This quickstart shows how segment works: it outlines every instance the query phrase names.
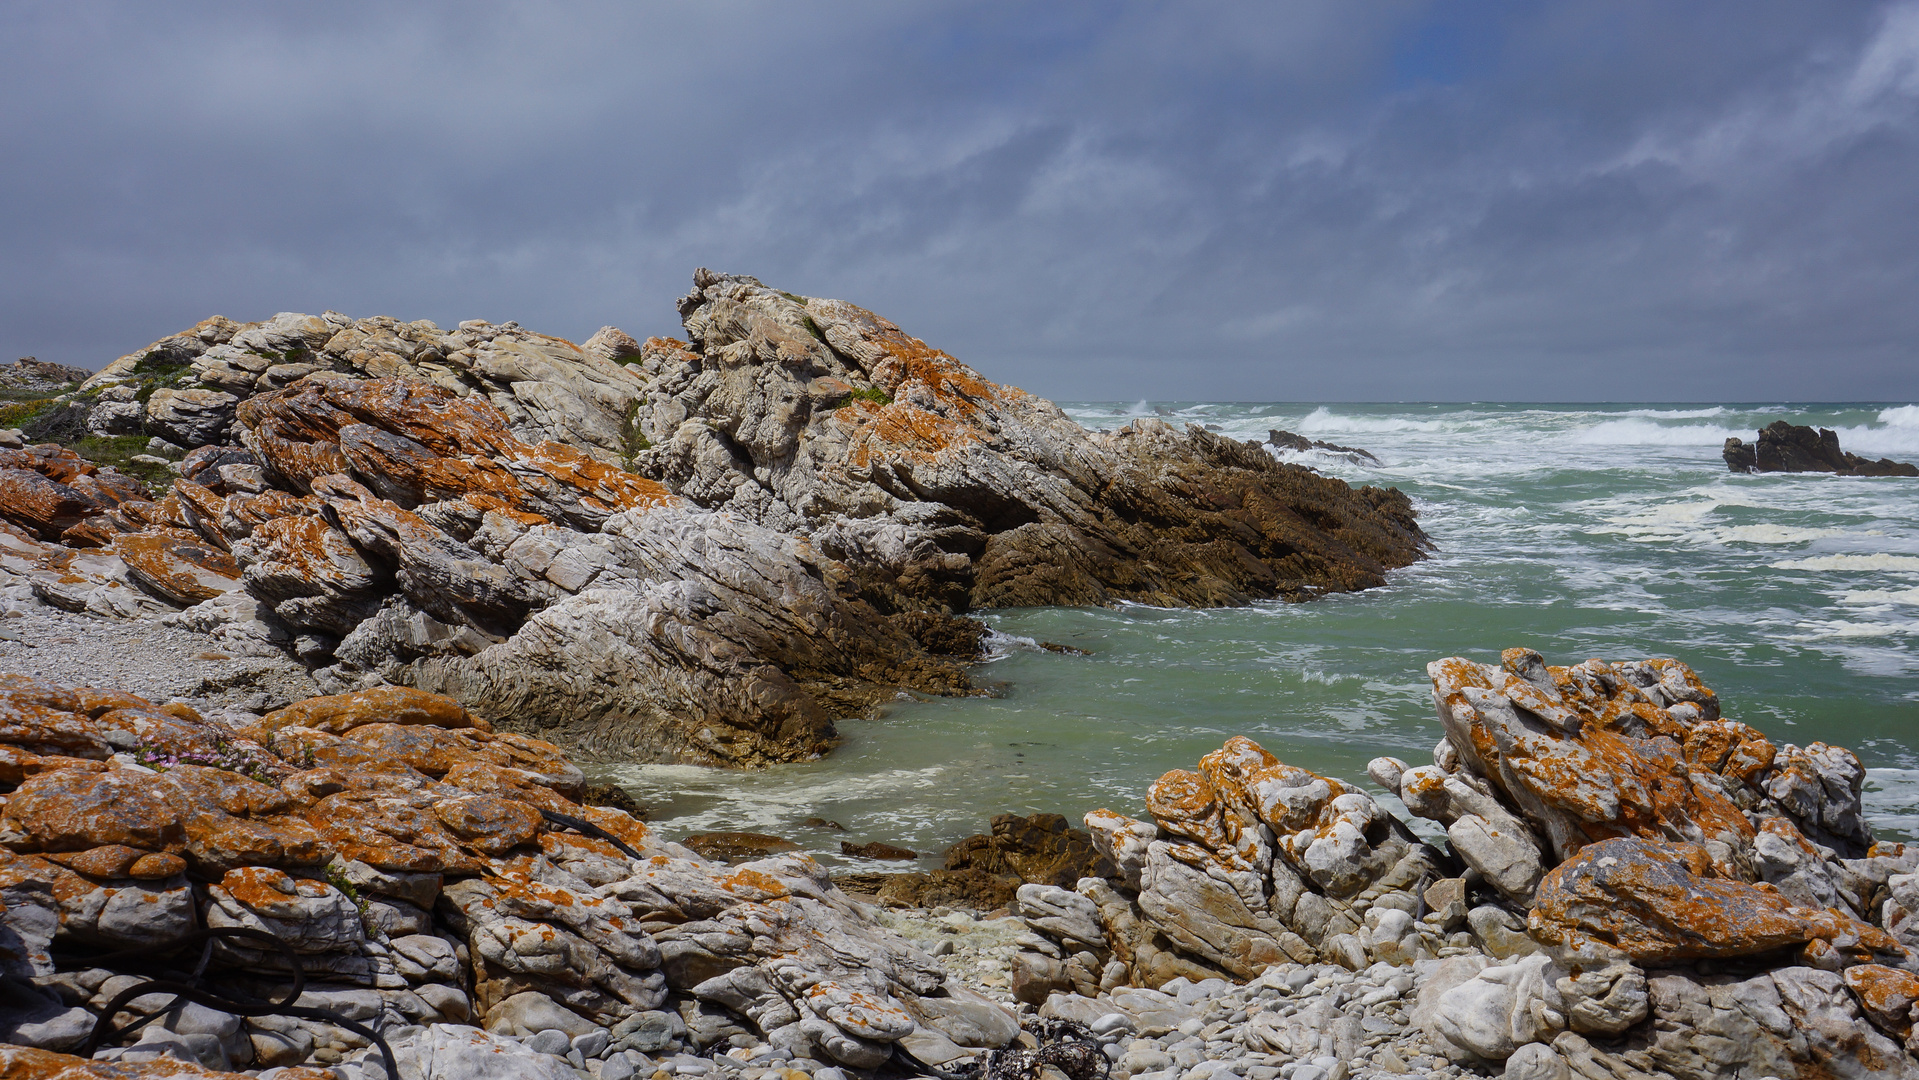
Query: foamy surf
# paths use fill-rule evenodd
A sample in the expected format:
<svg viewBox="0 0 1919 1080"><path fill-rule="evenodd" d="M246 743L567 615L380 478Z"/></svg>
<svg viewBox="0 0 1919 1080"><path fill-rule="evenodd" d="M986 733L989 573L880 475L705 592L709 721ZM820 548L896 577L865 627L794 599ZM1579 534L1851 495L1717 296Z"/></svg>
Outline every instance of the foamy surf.
<svg viewBox="0 0 1919 1080"><path fill-rule="evenodd" d="M881 840L936 854L1004 812L1080 814L1099 806L1138 815L1140 794L1167 768L1186 767L1233 734L1247 734L1288 762L1364 784L1367 760L1382 753L1423 763L1440 734L1423 665L1447 654L1496 661L1501 648L1530 644L1556 662L1662 656L1686 658L1719 693L1726 712L1780 741L1829 741L1853 748L1872 771L1867 794L1877 820L1919 835L1919 757L1911 730L1919 698L1919 480L1730 474L1718 453L1726 433L1748 438L1775 418L1836 429L1849 450L1872 451L1848 432L1919 441L1919 406L1902 402L1856 407L1635 403L1629 406L1269 404L1114 402L1063 406L1078 423L1112 428L1141 415L1212 426L1226 436L1263 442L1272 427L1370 450L1384 463L1362 466L1336 454L1291 454L1286 459L1359 484L1391 484L1411 496L1437 546L1431 559L1392 574L1390 587L1297 605L1273 603L1200 611L1137 606L992 612L982 682L1004 683L1001 696L889 702L878 716L841 719L846 745L825 759L743 775L643 766L658 829L671 836L726 827L789 836L822 860L837 860L838 840ZM813 816L844 823L845 834L802 825ZM1091 655L1050 653L1039 642L1063 642Z"/></svg>

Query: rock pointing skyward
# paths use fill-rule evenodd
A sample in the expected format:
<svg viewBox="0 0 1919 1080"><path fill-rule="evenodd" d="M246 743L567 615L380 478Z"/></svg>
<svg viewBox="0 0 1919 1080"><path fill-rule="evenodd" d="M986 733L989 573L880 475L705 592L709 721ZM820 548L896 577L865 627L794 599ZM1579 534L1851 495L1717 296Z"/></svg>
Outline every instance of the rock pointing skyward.
<svg viewBox="0 0 1919 1080"><path fill-rule="evenodd" d="M961 615L978 608L1054 604L1219 605L1365 589L1420 557L1427 542L1401 492L1350 486L1208 431L1141 419L1115 432L1088 433L1051 403L989 380L875 315L845 302L802 298L703 270L679 306L691 344L603 329L581 346L507 325L467 322L449 333L425 322L285 314L255 325L214 318L114 362L72 394L12 409L32 445L0 452L0 565L52 605L114 617L160 616L217 636L231 649L295 654L329 692L402 684L445 693L494 723L625 758L750 765L807 758L835 745L834 722L900 690L964 695L982 628Z"/></svg>

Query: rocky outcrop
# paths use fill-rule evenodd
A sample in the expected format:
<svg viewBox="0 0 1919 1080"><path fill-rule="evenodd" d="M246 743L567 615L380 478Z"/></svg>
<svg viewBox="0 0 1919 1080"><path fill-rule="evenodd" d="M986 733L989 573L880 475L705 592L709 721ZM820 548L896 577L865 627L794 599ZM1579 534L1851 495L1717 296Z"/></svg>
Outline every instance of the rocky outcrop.
<svg viewBox="0 0 1919 1080"><path fill-rule="evenodd" d="M1919 477L1919 466L1883 458L1875 461L1841 450L1836 432L1829 429L1795 425L1781 419L1760 430L1756 442L1749 444L1733 436L1724 443L1723 456L1731 471L1745 473L1772 472L1821 472L1852 476L1892 476Z"/></svg>
<svg viewBox="0 0 1919 1080"><path fill-rule="evenodd" d="M1864 770L1845 749L1776 743L1721 713L1718 697L1684 664L1671 659L1550 666L1532 650L1510 649L1496 666L1451 657L1428 666L1443 735L1430 766L1376 758L1369 777L1447 831L1444 849L1423 844L1367 794L1280 762L1243 737L1159 780L1147 794L1148 820L1095 810L1085 823L1118 872L1065 887L1022 886L1016 904L1030 931L1013 966L1013 992L1051 1015L1088 1022L1115 1013L1136 1031L1178 1026L1152 1017L1185 1004L1209 979L1250 980L1259 1000L1341 982L1325 965L1347 969L1368 985L1361 1007L1411 996L1409 1013L1346 1008L1337 993L1249 1022L1237 1046L1319 1063L1320 1035L1350 1022L1418 1056L1527 1077L1919 1076L1912 1006L1919 998L1919 848L1875 842L1859 806ZM1403 987L1380 986L1394 967L1408 972ZM1236 997L1248 1018L1267 1005ZM1346 1062L1375 1053L1354 1043Z"/></svg>
<svg viewBox="0 0 1919 1080"><path fill-rule="evenodd" d="M1117 871L1098 849L1087 831L1073 827L1062 814L1040 813L1027 816L1001 813L990 820L991 833L964 838L945 851L942 867L931 871L899 873L852 873L835 877L843 886L876 896L884 904L900 906L958 906L986 912L1009 904L1022 884L1041 884L1069 888L1085 877L1110 877Z"/></svg>
<svg viewBox="0 0 1919 1080"><path fill-rule="evenodd" d="M493 323L435 324L283 313L257 324L213 318L111 363L42 420L112 438L150 435L154 451L175 456L168 485L150 487L51 445L0 451L0 570L31 580L35 596L69 610L116 616L165 615L244 651L290 651L329 692L401 684L447 694L486 718L600 754L745 766L807 758L835 745L835 723L899 692L966 693L984 628L957 613L989 606L1104 603L1226 604L1372 587L1420 555L1425 540L1400 492L1349 486L1207 431L1144 421L1117 433L1087 433L1049 402L997 384L857 306L800 298L701 270L680 311L693 347L604 328L580 345Z"/></svg>
<svg viewBox="0 0 1919 1080"><path fill-rule="evenodd" d="M1370 452L1363 449L1344 446L1326 441L1310 439L1304 436L1280 429L1270 429L1267 444L1276 448L1298 452L1321 450L1344 456L1357 463L1369 462L1375 465L1379 464L1378 458Z"/></svg>
<svg viewBox="0 0 1919 1080"><path fill-rule="evenodd" d="M0 367L0 389L20 393L44 393L52 395L90 378L93 373L88 370L39 360L34 357L21 357L10 366Z"/></svg>
<svg viewBox="0 0 1919 1080"><path fill-rule="evenodd" d="M1111 433L1087 433L1050 402L992 381L878 316L846 302L799 297L764 287L756 279L701 271L680 307L689 342L649 338L643 353L644 397L636 425L652 446L635 456L635 466L701 506L722 507L776 528L809 530L816 545L853 568L861 593L883 609L967 610L971 608L1132 601L1176 605L1230 604L1277 596L1295 599L1380 585L1387 570L1419 559L1424 541L1405 498L1396 491L1360 488L1278 461L1256 445L1143 419Z"/></svg>
<svg viewBox="0 0 1919 1080"><path fill-rule="evenodd" d="M0 1040L52 1052L76 1050L94 1027L94 1013L130 985L121 948L139 946L140 969L195 982L215 999L163 1014L127 1048L111 1044L102 1057L138 1063L182 1045L196 1064L216 1069L336 1063L368 1053L365 1036L316 1016L222 1013L220 999L283 1000L292 973L285 955L256 939L224 939L202 960L199 928L249 930L288 947L308 979L299 1000L388 1034L399 1057L456 1053L529 1055L513 1075L542 1075L555 1055L633 1072L632 1054L721 1049L732 1032L778 1047L783 1059L873 1068L904 1052L937 1065L1009 1042L1018 1027L996 1005L953 983L932 957L878 925L806 856L786 855L726 867L659 840L625 812L578 803L584 779L555 745L499 731L447 698L399 688L304 701L238 728L180 706L157 707L132 695L7 677L0 689L0 962L7 965L9 995L0 1005Z"/></svg>
<svg viewBox="0 0 1919 1080"><path fill-rule="evenodd" d="M965 657L941 657L919 643L970 640L923 614L888 619L843 587L848 572L805 540L689 504L658 484L559 443L526 444L493 405L420 380L313 373L290 388L253 395L233 411L240 447L204 446L187 454L169 493L156 501L137 483L53 447L1 452L0 491L12 492L0 511L23 528L11 544L40 596L69 609L121 613L215 604L191 620L234 640L289 644L334 691L398 683L445 691L492 719L538 729L583 748L631 757L749 765L816 755L835 744L834 719L907 687L935 693L966 692ZM229 604L224 594L243 587L258 606Z"/></svg>

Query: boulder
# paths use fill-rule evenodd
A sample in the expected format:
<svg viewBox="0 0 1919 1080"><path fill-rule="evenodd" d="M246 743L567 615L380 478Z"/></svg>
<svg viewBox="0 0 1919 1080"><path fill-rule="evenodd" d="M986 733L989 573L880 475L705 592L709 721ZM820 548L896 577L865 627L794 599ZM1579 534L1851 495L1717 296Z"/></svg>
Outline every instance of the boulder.
<svg viewBox="0 0 1919 1080"><path fill-rule="evenodd" d="M155 391L146 406L146 428L150 433L180 445L194 447L222 441L233 419L235 410L240 401L235 395L216 390L196 389L161 389Z"/></svg>

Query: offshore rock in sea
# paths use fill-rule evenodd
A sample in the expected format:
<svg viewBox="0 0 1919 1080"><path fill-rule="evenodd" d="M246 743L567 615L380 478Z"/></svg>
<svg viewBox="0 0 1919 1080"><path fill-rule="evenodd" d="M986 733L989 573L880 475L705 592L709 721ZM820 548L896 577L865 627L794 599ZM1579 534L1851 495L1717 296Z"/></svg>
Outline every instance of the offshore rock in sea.
<svg viewBox="0 0 1919 1080"><path fill-rule="evenodd" d="M265 932L290 946L308 979L301 1005L322 1007L420 1045L404 1053L522 1054L536 1044L491 1043L487 1034L538 1037L607 1061L631 1051L710 1050L730 1032L749 1033L820 1061L868 1068L892 1058L896 1044L926 1063L942 1064L1012 1040L1018 1026L999 1007L950 981L934 959L877 924L806 856L788 855L731 866L706 861L616 809L581 804L582 775L554 745L490 727L448 698L398 687L303 701L238 728L180 705L157 707L130 694L0 676L0 966L10 991L0 1003L0 1042L70 1052L88 1036L96 1011L134 981L107 952L138 945L144 970L183 949L180 966L193 967L199 926ZM244 1018L201 1004L163 1014L123 1056L129 1064L173 1039L214 1070L331 1063L366 1041L323 1020L272 1015ZM211 954L214 992L278 1001L292 974L282 954L250 940L222 940ZM0 1063L81 1069L83 1063L1 1049ZM548 1058L512 1075L556 1075Z"/></svg>
<svg viewBox="0 0 1919 1080"><path fill-rule="evenodd" d="M1853 476L1890 476L1919 477L1919 466L1883 458L1875 461L1841 450L1836 432L1831 430L1791 424L1781 419L1761 429L1755 443L1748 444L1736 437L1727 438L1722 455L1732 472L1822 472Z"/></svg>
<svg viewBox="0 0 1919 1080"><path fill-rule="evenodd" d="M1864 770L1850 752L1823 744L1781 745L1721 714L1717 695L1674 659L1550 666L1533 650L1509 649L1498 667L1450 657L1428 667L1444 735L1429 767L1376 758L1368 773L1414 812L1447 827L1447 851L1421 842L1367 794L1280 762L1244 737L1159 780L1147 795L1148 820L1095 810L1085 824L1118 873L1065 888L1023 886L1018 905L1032 934L1013 968L1014 991L1049 1015L1089 1019L1131 1001L1137 1031L1158 999L1124 986L1186 990L1214 976L1298 988L1327 962L1361 973L1408 967L1417 1002L1410 1019L1443 1054L1468 1065L1502 1062L1524 1076L1919 1076L1912 1012L1919 990L1919 847L1875 842L1859 806ZM1305 1054L1339 1014L1301 1009L1306 1028L1253 1025L1265 1045Z"/></svg>

